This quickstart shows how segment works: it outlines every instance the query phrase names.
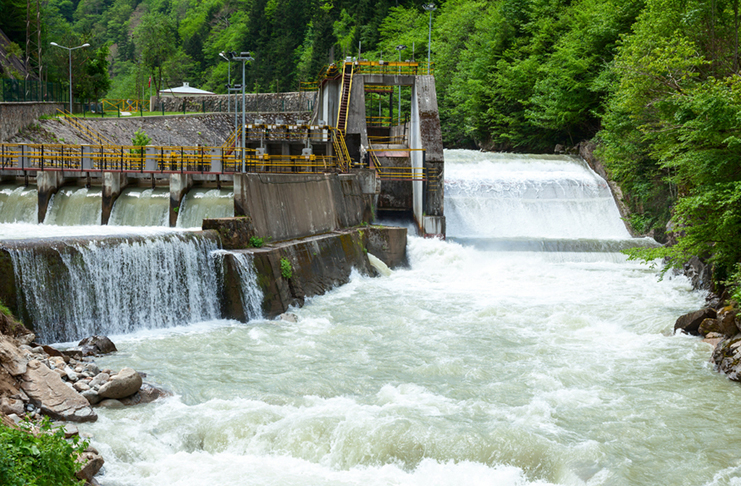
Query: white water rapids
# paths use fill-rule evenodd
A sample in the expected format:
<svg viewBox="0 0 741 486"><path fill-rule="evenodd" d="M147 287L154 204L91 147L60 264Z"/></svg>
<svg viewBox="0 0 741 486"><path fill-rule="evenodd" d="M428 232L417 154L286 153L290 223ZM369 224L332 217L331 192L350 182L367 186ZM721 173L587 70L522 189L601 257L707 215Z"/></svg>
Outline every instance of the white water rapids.
<svg viewBox="0 0 741 486"><path fill-rule="evenodd" d="M446 206L449 242L410 238L408 248L410 267L376 279L353 274L351 282L294 310L299 322L257 320L245 325L221 319L168 329L112 336L120 352L96 361L101 368L133 367L176 394L172 398L124 409L99 409L99 422L81 425L107 461L99 480L104 486L297 485L719 485L741 484L741 454L734 440L741 432L741 422L732 406L741 400L740 386L713 372L707 361L712 348L698 339L670 333L678 315L701 307L704 295L692 291L685 278L658 279L655 271L626 259L612 249L647 242L628 239L600 179L579 162L563 158L522 158L446 150Z"/></svg>

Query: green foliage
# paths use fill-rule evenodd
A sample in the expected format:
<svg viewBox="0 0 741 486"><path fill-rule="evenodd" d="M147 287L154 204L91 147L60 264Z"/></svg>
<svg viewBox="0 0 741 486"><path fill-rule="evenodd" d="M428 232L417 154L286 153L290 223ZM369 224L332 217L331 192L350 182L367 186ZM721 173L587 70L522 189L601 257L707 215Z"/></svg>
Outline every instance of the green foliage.
<svg viewBox="0 0 741 486"><path fill-rule="evenodd" d="M8 307L0 300L0 314L4 314L4 315L9 317L13 317L12 313Z"/></svg>
<svg viewBox="0 0 741 486"><path fill-rule="evenodd" d="M13 55L17 57L18 59L22 59L23 55L23 51L20 47L19 45L14 42L11 42L7 47L6 51L8 55Z"/></svg>
<svg viewBox="0 0 741 486"><path fill-rule="evenodd" d="M132 139L132 145L138 147L143 147L136 149L130 149L131 154L143 154L145 150L144 148L151 143L151 139L142 129L138 129L135 133Z"/></svg>
<svg viewBox="0 0 741 486"><path fill-rule="evenodd" d="M259 237L253 236L249 238L249 245L252 247L257 248L261 248L264 244L264 239Z"/></svg>
<svg viewBox="0 0 741 486"><path fill-rule="evenodd" d="M46 417L41 424L41 433L34 435L30 432L30 424L25 424L21 430L16 429L0 424L0 484L8 486L69 486L83 484L74 477L77 468L76 459L87 447L87 441L79 441L79 437L74 437L71 443L65 440L63 429L52 430L50 421Z"/></svg>
<svg viewBox="0 0 741 486"><path fill-rule="evenodd" d="M288 279L292 278L292 266L290 261L286 258L281 258L280 264L281 270L281 274L283 278Z"/></svg>

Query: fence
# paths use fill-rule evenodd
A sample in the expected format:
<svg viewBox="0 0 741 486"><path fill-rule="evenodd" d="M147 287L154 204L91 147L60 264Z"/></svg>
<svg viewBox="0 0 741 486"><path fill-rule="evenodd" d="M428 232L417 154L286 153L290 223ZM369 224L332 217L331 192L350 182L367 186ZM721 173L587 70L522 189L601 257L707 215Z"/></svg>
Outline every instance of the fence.
<svg viewBox="0 0 741 486"><path fill-rule="evenodd" d="M55 102L69 102L69 93L67 89L63 89L61 83L44 82L36 80L24 80L0 79L0 102L36 102L40 101Z"/></svg>

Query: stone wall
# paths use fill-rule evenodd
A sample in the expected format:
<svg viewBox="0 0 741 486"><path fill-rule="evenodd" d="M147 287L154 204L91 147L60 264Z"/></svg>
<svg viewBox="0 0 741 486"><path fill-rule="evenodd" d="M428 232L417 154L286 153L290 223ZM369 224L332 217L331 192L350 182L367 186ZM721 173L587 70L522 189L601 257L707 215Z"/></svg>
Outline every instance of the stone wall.
<svg viewBox="0 0 741 486"><path fill-rule="evenodd" d="M63 109L65 105L61 103L39 102L7 102L5 103L0 103L0 142L5 142L15 135L19 130L29 125L38 120L41 115L51 115L56 113L58 109Z"/></svg>
<svg viewBox="0 0 741 486"><path fill-rule="evenodd" d="M245 105L248 113L312 113L316 100L316 92L288 92L284 93L245 93ZM233 94L228 97L225 93L217 95L171 97L167 96L150 98L150 111L181 112L185 111L220 112L234 111L235 103L241 107L242 103L242 94Z"/></svg>

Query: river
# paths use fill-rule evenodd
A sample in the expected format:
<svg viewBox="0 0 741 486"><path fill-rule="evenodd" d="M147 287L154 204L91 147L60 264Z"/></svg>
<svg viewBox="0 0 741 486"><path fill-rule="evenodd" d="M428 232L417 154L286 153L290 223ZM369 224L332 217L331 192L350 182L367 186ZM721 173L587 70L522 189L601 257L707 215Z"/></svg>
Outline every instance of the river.
<svg viewBox="0 0 741 486"><path fill-rule="evenodd" d="M704 294L692 291L685 277L658 279L656 270L627 260L616 249L653 243L628 237L604 182L579 161L565 157L500 156L464 151L446 151L446 207L449 241L409 238L410 267L376 279L355 274L349 283L294 310L299 322L254 320L247 324L218 320L112 336L120 352L97 360L100 368L129 366L148 374L147 380L169 388L175 396L146 405L122 409L100 409L98 422L79 426L106 459L102 485L470 485L741 485L741 455L733 438L741 433L741 421L732 408L741 398L739 385L714 372L708 363L711 347L694 337L671 334L676 317L703 305Z"/></svg>

